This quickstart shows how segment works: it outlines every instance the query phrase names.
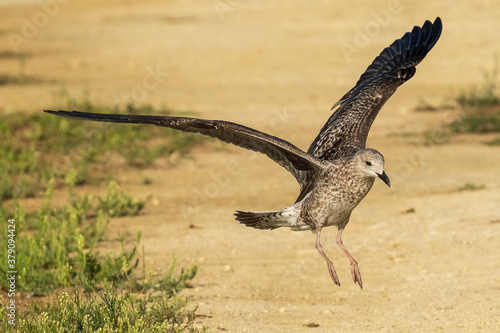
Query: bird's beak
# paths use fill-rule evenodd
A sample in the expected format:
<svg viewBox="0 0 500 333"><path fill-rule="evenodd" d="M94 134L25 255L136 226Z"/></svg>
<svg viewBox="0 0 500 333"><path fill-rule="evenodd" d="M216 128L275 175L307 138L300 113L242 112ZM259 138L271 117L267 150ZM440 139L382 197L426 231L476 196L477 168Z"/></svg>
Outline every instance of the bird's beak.
<svg viewBox="0 0 500 333"><path fill-rule="evenodd" d="M389 188L391 185L390 180L386 173L385 174L385 170L382 174L377 174L377 175Z"/></svg>

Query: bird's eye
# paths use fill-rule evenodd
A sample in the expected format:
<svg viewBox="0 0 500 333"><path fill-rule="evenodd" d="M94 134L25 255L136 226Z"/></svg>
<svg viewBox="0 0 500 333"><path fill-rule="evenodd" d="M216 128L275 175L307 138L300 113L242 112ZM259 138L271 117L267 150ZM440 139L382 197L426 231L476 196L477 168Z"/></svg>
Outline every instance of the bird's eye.
<svg viewBox="0 0 500 333"><path fill-rule="evenodd" d="M366 165L369 166L373 165L372 164L370 161L366 161Z"/></svg>

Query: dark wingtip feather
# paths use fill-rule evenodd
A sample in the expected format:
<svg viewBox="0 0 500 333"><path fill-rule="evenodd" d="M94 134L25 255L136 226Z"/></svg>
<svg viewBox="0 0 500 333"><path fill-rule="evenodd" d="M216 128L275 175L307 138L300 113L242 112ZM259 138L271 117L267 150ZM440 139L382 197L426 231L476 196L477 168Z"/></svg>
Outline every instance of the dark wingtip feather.
<svg viewBox="0 0 500 333"><path fill-rule="evenodd" d="M66 111L60 110L56 111L50 110L43 110L44 112L55 115L75 119L86 120L103 122L126 123L152 124L159 125L161 121L168 117L166 116L139 115L129 114L115 114L95 113L91 112L71 111Z"/></svg>
<svg viewBox="0 0 500 333"><path fill-rule="evenodd" d="M47 113L56 115L69 117L68 113L69 114L70 114L75 111L67 111L57 110L59 111L51 110L42 110Z"/></svg>
<svg viewBox="0 0 500 333"><path fill-rule="evenodd" d="M390 46L385 48L375 59L360 77L356 85L335 104L332 109L349 101L360 91L370 84L391 77L401 78L403 82L411 78L415 72L415 68L423 59L436 43L440 37L442 30L442 21L438 16L432 24L428 19L421 27L415 25L412 31L404 34L401 38L394 41Z"/></svg>
<svg viewBox="0 0 500 333"><path fill-rule="evenodd" d="M441 17L437 17L432 25L432 28L433 30L430 36L429 37L429 42L428 44L429 50L433 48L433 47L436 43L440 37L442 30L442 22L440 18Z"/></svg>

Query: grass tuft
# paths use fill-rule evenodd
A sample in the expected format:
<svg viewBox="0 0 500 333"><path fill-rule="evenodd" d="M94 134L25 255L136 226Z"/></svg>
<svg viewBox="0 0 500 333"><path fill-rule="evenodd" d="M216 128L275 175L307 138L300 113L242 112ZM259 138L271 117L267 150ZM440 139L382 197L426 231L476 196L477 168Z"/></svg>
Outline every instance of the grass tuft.
<svg viewBox="0 0 500 333"><path fill-rule="evenodd" d="M485 185L479 185L474 183L468 182L463 185L463 186L459 188L459 191L473 191L483 189L485 188Z"/></svg>
<svg viewBox="0 0 500 333"><path fill-rule="evenodd" d="M463 92L459 93L455 99L458 104L463 107L470 107L475 108L498 105L500 100L496 93L496 84L498 73L498 55L494 59L494 65L491 71L483 70L483 83L477 87L473 88L467 92Z"/></svg>
<svg viewBox="0 0 500 333"><path fill-rule="evenodd" d="M495 133L500 132L500 105L496 107L488 109L480 109L472 110L463 114L460 119L453 122L449 125L450 130L455 133Z"/></svg>
<svg viewBox="0 0 500 333"><path fill-rule="evenodd" d="M497 137L489 141L483 142L486 144L490 146L499 146L500 144L500 137Z"/></svg>
<svg viewBox="0 0 500 333"><path fill-rule="evenodd" d="M140 210L144 207L144 201L135 201L128 195L124 192L119 189L117 182L113 180L109 183L108 192L104 199L99 198L99 204L98 209L108 212L109 216L112 217L133 216L138 214Z"/></svg>
<svg viewBox="0 0 500 333"><path fill-rule="evenodd" d="M468 92L461 93L454 99L463 109L460 119L453 122L448 126L453 133L485 133L500 132L500 99L496 93L498 68L498 57L496 57L493 69L489 72L484 70L483 77L483 83L478 87L473 88Z"/></svg>
<svg viewBox="0 0 500 333"><path fill-rule="evenodd" d="M452 134L463 133L475 133L479 134L492 133L500 133L500 98L497 94L498 57L496 57L493 69L490 71L484 71L483 76L483 83L477 87L474 87L468 91L459 93L454 99L460 108L460 113L458 119L448 124L442 129L431 131L424 133L425 144L436 144L447 143ZM489 145L497 145L499 141L497 139L485 143ZM431 106L427 106L427 103L423 102L426 109L434 110Z"/></svg>

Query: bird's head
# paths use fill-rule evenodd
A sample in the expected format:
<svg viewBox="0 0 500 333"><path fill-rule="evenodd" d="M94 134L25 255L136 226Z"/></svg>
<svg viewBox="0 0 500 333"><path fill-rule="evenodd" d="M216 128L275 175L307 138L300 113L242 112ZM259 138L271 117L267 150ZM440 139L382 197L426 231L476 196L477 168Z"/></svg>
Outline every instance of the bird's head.
<svg viewBox="0 0 500 333"><path fill-rule="evenodd" d="M370 177L376 178L380 178L387 186L391 187L390 179L384 171L384 158L381 153L373 149L364 149L356 154L356 161L358 169L363 175Z"/></svg>

